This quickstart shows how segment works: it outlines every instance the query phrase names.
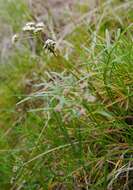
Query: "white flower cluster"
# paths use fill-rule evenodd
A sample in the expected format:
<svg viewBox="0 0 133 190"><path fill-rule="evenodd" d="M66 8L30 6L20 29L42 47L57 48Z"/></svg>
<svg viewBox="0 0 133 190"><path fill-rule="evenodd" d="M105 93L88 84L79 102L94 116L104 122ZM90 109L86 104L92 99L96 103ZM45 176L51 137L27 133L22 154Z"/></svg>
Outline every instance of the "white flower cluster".
<svg viewBox="0 0 133 190"><path fill-rule="evenodd" d="M39 23L31 22L27 22L23 28L22 29L23 32L26 33L24 32L29 32L29 34L37 34L41 33L42 34L46 34L44 33L45 31L45 26L43 22L37 22ZM51 39L47 39L44 44L44 47L43 48L47 50L55 55L56 55L56 43L55 41ZM20 35L16 34L14 36L13 34L12 40L12 44L16 44L14 43L17 42L18 38L19 40ZM34 36L35 38L39 36Z"/></svg>
<svg viewBox="0 0 133 190"><path fill-rule="evenodd" d="M26 23L24 27L22 29L23 32L32 32L37 33L45 31L44 30L44 23L42 22L37 23L33 22L29 22L27 23Z"/></svg>
<svg viewBox="0 0 133 190"><path fill-rule="evenodd" d="M23 32L27 32L37 34L45 31L45 26L43 22L37 22L39 23L31 22L27 22L23 28L22 29ZM20 36L17 34L15 34L13 35L11 40L12 44L16 44L14 43L17 42Z"/></svg>

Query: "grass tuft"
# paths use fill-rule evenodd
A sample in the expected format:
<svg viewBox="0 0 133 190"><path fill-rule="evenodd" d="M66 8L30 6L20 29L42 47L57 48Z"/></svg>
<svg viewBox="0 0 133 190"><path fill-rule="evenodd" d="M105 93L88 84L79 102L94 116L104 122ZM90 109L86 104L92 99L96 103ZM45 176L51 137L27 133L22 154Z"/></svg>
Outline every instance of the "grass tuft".
<svg viewBox="0 0 133 190"><path fill-rule="evenodd" d="M82 10L83 18L64 26L69 28L69 24L73 26L72 30L61 38L52 40L50 31L45 30L49 37L47 40L40 35L36 35L29 33L26 37L22 30L23 26L29 21L33 21L32 14L24 2L8 1L4 4L2 0L3 12L11 10L4 15L3 22L7 22L15 33L20 33L20 38L16 43L11 46L9 56L1 58L0 71L0 181L2 190L11 189L41 190L46 189L50 190L59 189L114 190L118 189L121 190L132 189L133 183L133 150L132 148L133 142L132 138L133 134L133 112L132 107L133 100L132 96L133 82L133 53L132 36L133 24L131 23L133 3L129 0L125 2L117 1L110 1L102 3L92 11L92 15L86 13L89 8L84 4L77 3L75 9ZM42 48L47 45L48 53ZM126 9L126 15L122 14ZM9 17L13 12L13 18ZM38 32L42 32L42 28ZM57 36L61 36L59 32Z"/></svg>

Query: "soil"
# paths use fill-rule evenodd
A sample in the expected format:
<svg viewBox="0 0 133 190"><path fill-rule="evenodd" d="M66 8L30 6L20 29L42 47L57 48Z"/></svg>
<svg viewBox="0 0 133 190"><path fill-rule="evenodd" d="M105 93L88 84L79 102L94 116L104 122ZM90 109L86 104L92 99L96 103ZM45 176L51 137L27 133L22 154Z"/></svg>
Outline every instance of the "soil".
<svg viewBox="0 0 133 190"><path fill-rule="evenodd" d="M91 1L89 0L50 0L28 0L28 5L31 10L33 18L37 21L42 21L49 25L49 27L53 27L55 31L53 32L58 32L62 31L64 26L66 26L70 22L80 17L81 15L80 11L77 8L77 4L81 4L88 5L88 3Z"/></svg>

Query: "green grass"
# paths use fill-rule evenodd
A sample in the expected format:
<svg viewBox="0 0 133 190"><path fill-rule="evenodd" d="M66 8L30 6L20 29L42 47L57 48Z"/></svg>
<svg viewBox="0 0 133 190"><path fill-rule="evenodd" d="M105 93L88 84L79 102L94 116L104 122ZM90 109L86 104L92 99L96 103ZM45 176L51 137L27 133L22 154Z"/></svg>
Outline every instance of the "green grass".
<svg viewBox="0 0 133 190"><path fill-rule="evenodd" d="M23 45L18 43L12 48L11 53L5 60L1 59L0 72L0 188L4 190L10 189L39 190L68 189L115 190L132 189L133 183L133 171L132 167L133 161L133 130L132 111L133 95L132 91L133 87L133 47L132 36L133 26L131 20L133 19L132 10L133 5L132 1L128 1L124 4L119 1L113 1L113 3L100 5L92 20L88 23L84 22L79 23L71 33L64 38L68 42L65 48L57 57L47 55L41 47L38 54L33 57L25 41ZM7 2L4 6L3 11L9 10L14 12L13 18L9 18L10 12L4 15L4 19L9 23L15 32L19 32L22 26L27 20L31 20L31 14L25 4L17 3L13 1L14 3ZM81 7L82 11L87 11L87 7ZM76 5L79 10L81 5ZM126 10L126 14L122 13Z"/></svg>

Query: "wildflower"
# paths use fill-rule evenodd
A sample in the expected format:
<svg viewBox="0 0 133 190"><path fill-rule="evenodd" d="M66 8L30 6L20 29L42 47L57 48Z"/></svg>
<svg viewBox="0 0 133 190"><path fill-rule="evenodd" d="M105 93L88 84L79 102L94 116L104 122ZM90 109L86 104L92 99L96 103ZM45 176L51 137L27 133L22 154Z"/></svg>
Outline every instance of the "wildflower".
<svg viewBox="0 0 133 190"><path fill-rule="evenodd" d="M14 34L11 40L13 45L14 44L15 44L16 41L17 43L19 36L18 34Z"/></svg>
<svg viewBox="0 0 133 190"><path fill-rule="evenodd" d="M33 22L27 22L25 26L35 27L35 23Z"/></svg>
<svg viewBox="0 0 133 190"><path fill-rule="evenodd" d="M36 29L35 28L34 26L26 25L21 29L25 32L32 32Z"/></svg>
<svg viewBox="0 0 133 190"><path fill-rule="evenodd" d="M54 40L48 39L45 43L44 48L48 50L54 54L55 54L55 50L56 42Z"/></svg>
<svg viewBox="0 0 133 190"><path fill-rule="evenodd" d="M38 28L44 28L44 23L42 22L40 22L35 25L37 29Z"/></svg>
<svg viewBox="0 0 133 190"><path fill-rule="evenodd" d="M34 33L36 33L43 32L43 28L36 28L34 31Z"/></svg>
<svg viewBox="0 0 133 190"><path fill-rule="evenodd" d="M35 25L36 28L34 32L37 33L42 32L44 29L44 23L42 22L40 22Z"/></svg>

